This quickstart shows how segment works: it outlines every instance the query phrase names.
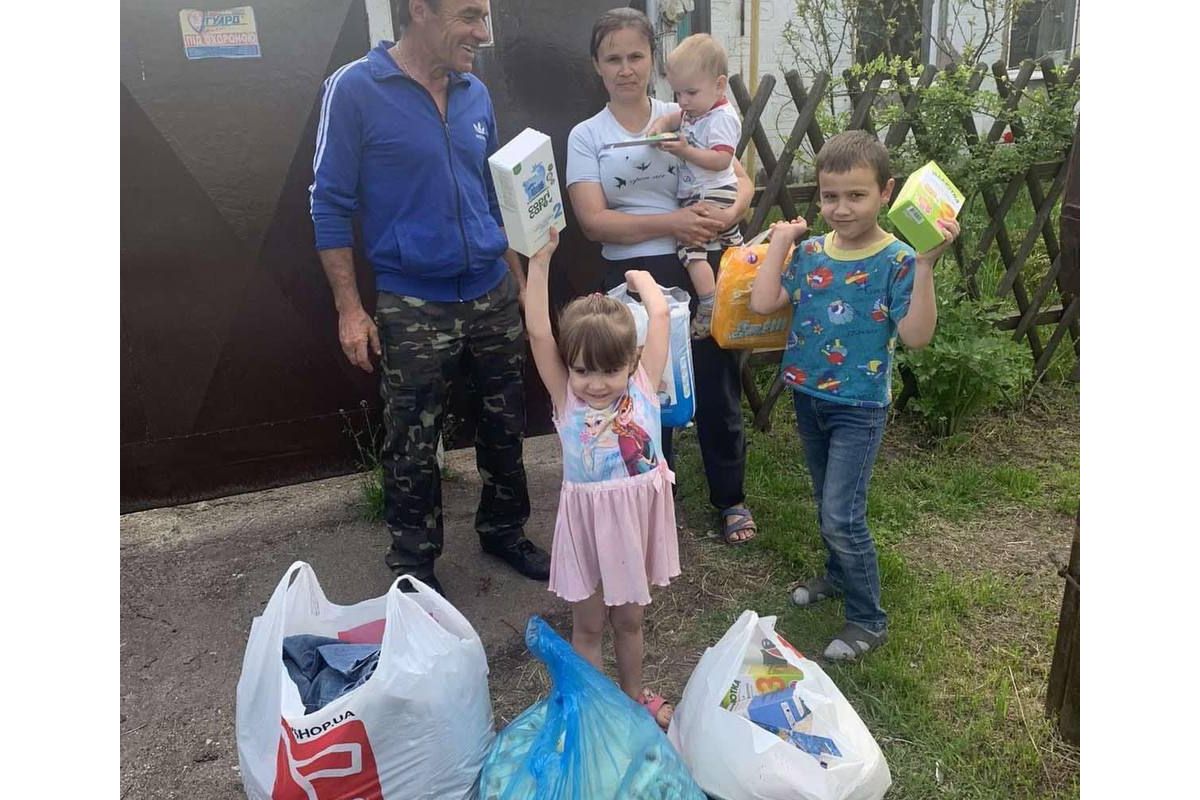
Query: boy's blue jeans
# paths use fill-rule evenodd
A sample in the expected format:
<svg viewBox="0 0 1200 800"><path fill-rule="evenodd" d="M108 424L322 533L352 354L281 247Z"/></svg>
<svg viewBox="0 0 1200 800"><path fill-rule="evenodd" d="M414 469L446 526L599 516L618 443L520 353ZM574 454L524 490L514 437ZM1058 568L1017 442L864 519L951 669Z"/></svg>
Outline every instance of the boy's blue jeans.
<svg viewBox="0 0 1200 800"><path fill-rule="evenodd" d="M887 420L887 408L857 407L823 400L799 391L793 391L796 421L812 480L821 534L827 549L826 580L843 592L846 619L874 633L887 628L887 616L880 605L880 583L876 549L866 523L866 509L868 486Z"/></svg>

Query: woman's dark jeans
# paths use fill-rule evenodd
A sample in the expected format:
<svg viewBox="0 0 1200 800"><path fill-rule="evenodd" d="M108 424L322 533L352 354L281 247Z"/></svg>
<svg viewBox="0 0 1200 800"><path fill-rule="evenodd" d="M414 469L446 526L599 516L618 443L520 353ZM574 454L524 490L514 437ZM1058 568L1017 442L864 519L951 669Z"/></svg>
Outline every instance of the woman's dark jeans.
<svg viewBox="0 0 1200 800"><path fill-rule="evenodd" d="M741 408L741 385L737 353L720 348L712 338L692 340L696 393L695 425L712 505L719 510L744 502L745 438ZM609 262L602 283L602 290L606 292L625 281L626 270L646 270L662 287L683 287L693 298L691 312L695 312L695 293L686 270L675 253ZM662 441L663 453L674 470L673 429L664 427ZM719 265L721 251L709 251L709 260L715 272Z"/></svg>

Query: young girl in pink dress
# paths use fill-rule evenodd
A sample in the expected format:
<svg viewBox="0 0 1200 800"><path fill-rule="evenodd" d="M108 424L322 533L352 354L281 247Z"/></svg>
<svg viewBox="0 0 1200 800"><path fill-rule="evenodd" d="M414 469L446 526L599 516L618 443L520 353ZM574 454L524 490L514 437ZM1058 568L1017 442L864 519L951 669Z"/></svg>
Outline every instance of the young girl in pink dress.
<svg viewBox="0 0 1200 800"><path fill-rule="evenodd" d="M554 420L562 444L564 477L552 547L549 589L571 603L573 615L571 642L576 651L602 671L601 644L606 621L612 624L619 682L622 690L645 706L663 728L670 722L671 706L642 684L644 606L651 602L649 585L665 586L680 573L676 524L671 488L674 478L662 453L659 400L649 377L662 375L668 354L668 306L660 288L647 271L626 272L627 283L641 298L650 319L644 345L639 354L633 315L620 301L600 294L575 299L561 311L557 342L550 324L548 289L549 261L559 239L551 228L551 242L530 258L525 315L534 361L553 402Z"/></svg>

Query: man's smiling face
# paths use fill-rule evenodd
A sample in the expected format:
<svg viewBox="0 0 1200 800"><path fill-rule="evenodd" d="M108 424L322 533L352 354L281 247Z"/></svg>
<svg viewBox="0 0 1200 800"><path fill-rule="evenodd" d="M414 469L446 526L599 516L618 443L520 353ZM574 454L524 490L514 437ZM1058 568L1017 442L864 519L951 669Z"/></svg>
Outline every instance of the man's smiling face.
<svg viewBox="0 0 1200 800"><path fill-rule="evenodd" d="M431 7L426 42L429 49L446 68L463 73L472 71L477 48L489 41L490 35L487 24L490 13L490 0L442 0L435 12Z"/></svg>

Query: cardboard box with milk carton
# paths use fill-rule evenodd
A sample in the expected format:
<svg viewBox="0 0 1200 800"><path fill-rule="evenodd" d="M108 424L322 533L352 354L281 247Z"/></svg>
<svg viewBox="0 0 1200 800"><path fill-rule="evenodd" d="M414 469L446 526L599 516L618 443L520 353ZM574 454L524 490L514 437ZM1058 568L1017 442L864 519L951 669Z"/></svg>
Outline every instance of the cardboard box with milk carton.
<svg viewBox="0 0 1200 800"><path fill-rule="evenodd" d="M935 162L931 161L909 175L902 188L893 201L888 214L889 219L920 254L940 245L945 238L936 224L938 219L955 219L963 204L965 196L950 180Z"/></svg>
<svg viewBox="0 0 1200 800"><path fill-rule="evenodd" d="M528 127L488 158L510 248L529 257L547 243L551 225L561 232L566 223L559 182L550 139L547 135Z"/></svg>

